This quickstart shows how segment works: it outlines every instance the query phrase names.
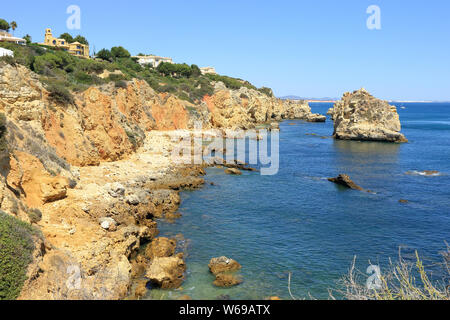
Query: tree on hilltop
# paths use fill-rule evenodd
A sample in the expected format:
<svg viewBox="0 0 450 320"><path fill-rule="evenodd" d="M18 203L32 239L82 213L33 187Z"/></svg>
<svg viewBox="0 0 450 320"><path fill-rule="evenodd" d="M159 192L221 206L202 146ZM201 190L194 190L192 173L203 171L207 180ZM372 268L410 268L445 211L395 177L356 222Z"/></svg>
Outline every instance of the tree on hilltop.
<svg viewBox="0 0 450 320"><path fill-rule="evenodd" d="M111 48L111 53L114 59L115 58L127 58L131 57L131 54L126 49L121 46L117 46L119 47L115 47Z"/></svg>
<svg viewBox="0 0 450 320"><path fill-rule="evenodd" d="M102 49L97 53L97 57L103 60L107 61L111 61L113 57L110 51L106 49Z"/></svg>
<svg viewBox="0 0 450 320"><path fill-rule="evenodd" d="M23 37L23 38L26 42L27 44L31 44L32 42L32 37L28 34Z"/></svg>
<svg viewBox="0 0 450 320"><path fill-rule="evenodd" d="M64 33L60 35L59 38L62 39L66 40L67 43L71 43L74 42L74 38L68 33Z"/></svg>
<svg viewBox="0 0 450 320"><path fill-rule="evenodd" d="M8 31L10 30L10 26L8 22L6 20L2 19L0 19L0 29L3 30Z"/></svg>
<svg viewBox="0 0 450 320"><path fill-rule="evenodd" d="M80 35L76 36L73 40L75 40L72 42L78 42L85 45L89 45L89 43L85 37Z"/></svg>
<svg viewBox="0 0 450 320"><path fill-rule="evenodd" d="M12 27L13 33L14 35L14 32L17 28L18 26L16 21L12 21L10 24L11 29Z"/></svg>

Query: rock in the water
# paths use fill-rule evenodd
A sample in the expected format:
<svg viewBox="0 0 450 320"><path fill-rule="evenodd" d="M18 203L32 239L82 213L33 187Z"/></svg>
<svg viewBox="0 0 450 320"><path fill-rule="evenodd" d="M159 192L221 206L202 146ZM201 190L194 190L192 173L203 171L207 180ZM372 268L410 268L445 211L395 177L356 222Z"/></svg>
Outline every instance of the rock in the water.
<svg viewBox="0 0 450 320"><path fill-rule="evenodd" d="M345 93L342 99L335 104L333 109L329 111L334 121L334 138L344 140L375 141L398 142L408 142L404 135L400 133L401 129L401 125L398 113L396 107L388 104L388 102L376 98L371 95L363 88L352 93Z"/></svg>
<svg viewBox="0 0 450 320"><path fill-rule="evenodd" d="M232 287L240 284L243 282L241 278L231 274L221 273L217 275L216 274L216 279L213 283L215 286L220 287Z"/></svg>
<svg viewBox="0 0 450 320"><path fill-rule="evenodd" d="M239 169L233 168L229 168L225 170L225 173L231 175L242 175L242 173Z"/></svg>
<svg viewBox="0 0 450 320"><path fill-rule="evenodd" d="M326 122L326 116L325 116L318 114L312 114L307 117L306 121L311 122Z"/></svg>
<svg viewBox="0 0 450 320"><path fill-rule="evenodd" d="M328 179L329 181L342 186L352 189L362 191L364 191L364 189L353 182L348 175L342 174L335 178L330 178Z"/></svg>
<svg viewBox="0 0 450 320"><path fill-rule="evenodd" d="M425 170L423 171L409 171L405 173L408 175L412 175L425 176L434 177L439 176L442 174L438 171L434 170Z"/></svg>
<svg viewBox="0 0 450 320"><path fill-rule="evenodd" d="M226 272L232 272L241 269L241 265L236 261L232 259L222 256L223 257L215 258L211 259L211 260L208 266L211 272L215 275Z"/></svg>
<svg viewBox="0 0 450 320"><path fill-rule="evenodd" d="M186 266L183 260L179 255L175 257L169 257L155 258L153 259L149 268L146 273L146 277L150 280L152 284L160 288L165 289L175 289L180 287L184 279L184 273L186 269Z"/></svg>
<svg viewBox="0 0 450 320"><path fill-rule="evenodd" d="M172 239L169 239L164 237L160 237L153 240L146 248L145 252L145 256L150 259L153 259L159 257L169 257L174 255L176 247L176 241Z"/></svg>

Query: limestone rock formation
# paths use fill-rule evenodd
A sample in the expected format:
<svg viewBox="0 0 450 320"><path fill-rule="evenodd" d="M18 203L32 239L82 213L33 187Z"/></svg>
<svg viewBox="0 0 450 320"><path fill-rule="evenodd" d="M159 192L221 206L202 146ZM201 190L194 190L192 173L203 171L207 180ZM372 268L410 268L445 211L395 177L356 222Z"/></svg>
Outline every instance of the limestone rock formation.
<svg viewBox="0 0 450 320"><path fill-rule="evenodd" d="M153 285L163 289L175 289L181 286L184 277L184 273L186 269L186 266L183 260L179 255L174 257L158 257L153 259L149 268L146 273L146 277L151 281Z"/></svg>
<svg viewBox="0 0 450 320"><path fill-rule="evenodd" d="M153 240L147 247L145 251L145 256L150 259L165 257L170 257L174 255L176 247L176 240L170 239L164 237L160 237Z"/></svg>
<svg viewBox="0 0 450 320"><path fill-rule="evenodd" d="M281 121L285 119L297 119L314 122L322 122L326 121L326 117L316 114L312 114L311 109L306 101L283 100L268 96L258 91L244 87L237 90L231 90L225 87L224 83L218 82L215 86L215 92L211 97L206 96L204 100L211 115L211 122L214 127L220 128L243 129L252 129L258 124L274 124L272 127L276 128L275 121Z"/></svg>
<svg viewBox="0 0 450 320"><path fill-rule="evenodd" d="M0 209L30 223L30 208L41 211L41 221L32 221L42 233L43 238L29 268L28 279L22 291L20 299L123 299L129 294L133 277L143 276L147 267L147 275L151 282L163 288L175 288L181 285L186 267L181 255L173 256L176 244L167 239L154 240L158 233L156 218L174 216L180 203L179 192L184 189L194 189L204 184L204 171L202 166L173 166L170 156L176 142L157 130L192 129L198 122L205 128L252 128L260 124L270 125L271 129L277 129L279 120L294 118L310 121L322 121L322 116L312 114L307 103L299 101L283 101L246 88L231 91L218 82L215 93L197 105L181 100L170 94L155 92L145 81L136 79L126 82L126 86L116 88L113 83L91 87L81 92L73 93L74 103L66 105L54 102L37 75L21 65L11 66L0 61L0 114L5 114L5 140L9 150L0 165ZM211 271L218 275L240 269L240 265L234 260L223 257L211 261ZM143 243L149 243L148 258L143 255L136 264L132 261ZM228 284L237 282L227 276L220 276L218 281ZM145 282L141 280L138 295L145 293ZM234 168L241 170L254 170L238 164ZM75 273L68 273L68 267Z"/></svg>
<svg viewBox="0 0 450 320"><path fill-rule="evenodd" d="M380 100L372 96L364 88L350 93L345 93L342 99L335 104L333 109L329 111L334 121L334 135L335 139L348 140L375 141L398 142L407 142L407 140L401 132L401 125L399 117L396 107L389 105L387 101Z"/></svg>
<svg viewBox="0 0 450 320"><path fill-rule="evenodd" d="M241 265L236 261L232 259L222 256L223 257L216 258L212 258L208 266L211 272L215 275L226 272L232 272L241 269Z"/></svg>

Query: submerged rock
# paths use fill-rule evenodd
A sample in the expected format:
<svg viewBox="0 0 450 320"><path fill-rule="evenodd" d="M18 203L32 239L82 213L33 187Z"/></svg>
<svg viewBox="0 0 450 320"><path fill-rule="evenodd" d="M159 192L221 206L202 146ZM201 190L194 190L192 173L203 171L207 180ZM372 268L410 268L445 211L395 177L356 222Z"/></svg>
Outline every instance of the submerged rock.
<svg viewBox="0 0 450 320"><path fill-rule="evenodd" d="M409 171L405 173L408 175L412 175L427 176L436 177L434 176L439 176L442 174L438 171L434 170L426 170L422 171Z"/></svg>
<svg viewBox="0 0 450 320"><path fill-rule="evenodd" d="M350 189L361 191L364 191L364 189L352 181L348 175L342 174L335 178L330 178L328 179L329 181L342 186L346 187Z"/></svg>
<svg viewBox="0 0 450 320"><path fill-rule="evenodd" d="M216 274L216 279L213 283L215 286L220 287L232 287L240 284L244 281L241 278L236 276L232 274L221 273L217 275Z"/></svg>
<svg viewBox="0 0 450 320"><path fill-rule="evenodd" d="M233 168L229 168L225 170L225 173L231 175L242 175L242 173L239 169Z"/></svg>
<svg viewBox="0 0 450 320"><path fill-rule="evenodd" d="M398 142L408 142L404 135L400 133L401 129L401 125L398 113L396 107L388 104L388 102L376 98L371 95L363 88L352 93L345 93L342 99L335 104L333 109L329 109L329 113L334 120L334 138L344 140L375 141Z"/></svg>

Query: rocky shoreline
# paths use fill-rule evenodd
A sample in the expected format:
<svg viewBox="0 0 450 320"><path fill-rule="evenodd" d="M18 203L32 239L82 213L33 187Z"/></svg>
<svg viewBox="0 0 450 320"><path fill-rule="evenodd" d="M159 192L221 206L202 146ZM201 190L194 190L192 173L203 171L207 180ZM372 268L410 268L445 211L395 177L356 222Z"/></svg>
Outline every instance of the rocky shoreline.
<svg viewBox="0 0 450 320"><path fill-rule="evenodd" d="M213 158L195 165L174 163L173 151L186 137L207 130L210 137L242 139L242 130L264 128L277 131L281 120L298 119L310 122L325 122L327 117L312 113L307 102L276 99L255 90L244 87L238 90L230 90L220 82L216 82L214 94L206 97L196 106L166 93L157 94L145 81L134 79L119 89L112 84L91 87L76 94L72 104L55 104L35 74L24 67L0 64L0 113L4 114L3 125L5 129L2 138L7 146L1 156L0 193L0 209L19 220L33 224L43 236L35 238L35 249L25 282L19 299L92 299L113 300L142 297L148 284L163 288L175 288L181 285L186 267L181 253L176 255L172 239L158 238L157 218L175 219L179 217L180 191L199 188L204 184L205 167L221 165L227 174L240 175L242 170L256 171L240 162L226 163L220 158ZM336 128L335 138L348 138L340 128L347 116L347 102L353 106L351 95L345 95L343 101L335 106L333 114ZM384 112L387 107L383 103L381 115L387 119L388 130L380 129L391 141L398 141L399 120L394 111ZM217 273L216 284L228 286L238 284L240 280L232 275ZM202 146L207 151L224 155L226 150L209 150L207 146ZM356 97L372 100L365 92L358 92ZM372 136L358 135L363 140L377 140ZM263 139L257 134L251 139L258 140ZM227 129L236 130L231 136ZM144 245L150 248L142 252Z"/></svg>
<svg viewBox="0 0 450 320"><path fill-rule="evenodd" d="M0 110L4 132L1 137L7 146L2 153L0 184L0 209L19 220L31 223L42 235L35 238L35 249L19 299L123 299L133 295L134 285L145 274L160 287L171 287L179 283L184 263L181 256L157 257L159 261L145 256L139 256L139 250L157 237L157 218L178 218L179 194L181 190L199 188L203 183L204 167L218 164L213 161L196 165L180 165L171 161L171 152L184 136L191 135L199 125L202 130L215 129L222 137L225 129L244 130L262 126L271 130L279 128L278 122L287 119L301 119L307 121L326 121L324 116L313 114L307 103L302 101L283 101L245 87L232 91L218 81L213 96L205 96L203 103L195 105L165 93L158 94L144 81L135 79L120 87L110 84L95 86L74 94L74 102L67 104L55 103L36 75L23 66L1 63L0 68ZM239 163L222 163L228 170L253 170ZM170 266L175 266L174 281L167 281L165 273Z"/></svg>

